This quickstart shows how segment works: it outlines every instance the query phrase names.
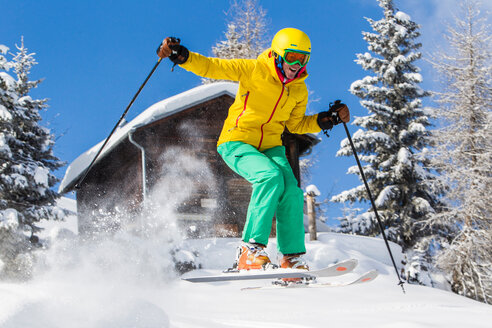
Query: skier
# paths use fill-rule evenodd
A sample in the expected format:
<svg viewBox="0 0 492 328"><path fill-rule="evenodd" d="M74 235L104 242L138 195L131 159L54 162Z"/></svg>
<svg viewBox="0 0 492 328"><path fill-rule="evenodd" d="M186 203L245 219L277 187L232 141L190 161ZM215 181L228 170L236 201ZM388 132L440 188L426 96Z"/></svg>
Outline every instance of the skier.
<svg viewBox="0 0 492 328"><path fill-rule="evenodd" d="M278 251L283 255L280 259L280 267L287 268L309 269L302 256L306 252L304 235L303 214L304 197L287 159L281 137L286 128L292 133L302 134L319 132L326 129L330 129L341 121L348 122L350 118L348 107L342 103L333 107L339 118L333 117L332 112L324 112L309 116L305 115L308 98L308 92L304 81L308 75L306 69L311 53L311 42L306 33L294 28L286 28L279 31L272 40L271 47L259 55L257 59L229 59L209 58L190 51L180 43L180 39L166 37L157 50L158 56L162 58L169 57L174 64L203 77L228 80L239 81L239 88L234 102L230 108L218 141L218 152L229 167L252 184L252 193L242 237L243 242L238 251L235 265L238 270L263 269L273 264L265 251L272 225L272 218L276 215Z"/></svg>

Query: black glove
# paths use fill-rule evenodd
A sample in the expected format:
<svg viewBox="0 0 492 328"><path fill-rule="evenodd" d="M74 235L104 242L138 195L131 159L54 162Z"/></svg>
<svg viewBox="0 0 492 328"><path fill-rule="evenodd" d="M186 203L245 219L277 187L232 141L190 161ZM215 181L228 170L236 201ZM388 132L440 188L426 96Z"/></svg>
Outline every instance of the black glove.
<svg viewBox="0 0 492 328"><path fill-rule="evenodd" d="M169 58L175 65L179 65L184 63L188 60L189 54L189 52L187 48L179 44L174 44L176 45L171 45L170 48L172 51L171 56L170 54Z"/></svg>
<svg viewBox="0 0 492 328"><path fill-rule="evenodd" d="M330 130L332 129L334 125L333 120L332 113L328 111L324 111L319 113L317 118L317 122L319 126L322 130Z"/></svg>
<svg viewBox="0 0 492 328"><path fill-rule="evenodd" d="M167 37L159 46L156 51L158 56L162 58L170 57L168 58L176 65L182 64L186 62L189 56L189 52L187 48L179 44L181 39L172 37Z"/></svg>
<svg viewBox="0 0 492 328"><path fill-rule="evenodd" d="M342 122L346 123L350 121L350 115L348 107L339 100L336 100L335 103L331 104L329 110L324 112L320 112L318 115L317 122L321 129L326 130L331 130L333 126L338 124Z"/></svg>

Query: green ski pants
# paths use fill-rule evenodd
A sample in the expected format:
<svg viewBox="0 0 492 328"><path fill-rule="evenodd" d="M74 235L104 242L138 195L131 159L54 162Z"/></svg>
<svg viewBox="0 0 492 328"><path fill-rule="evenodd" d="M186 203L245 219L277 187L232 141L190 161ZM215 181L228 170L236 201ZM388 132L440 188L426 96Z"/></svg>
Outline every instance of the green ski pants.
<svg viewBox="0 0 492 328"><path fill-rule="evenodd" d="M299 187L285 154L285 147L279 146L261 152L251 145L241 142L234 141L221 144L217 150L229 167L252 184L252 193L242 238L246 242L267 245L274 215L276 215L277 243L279 252L284 255L289 254L305 253L305 234L303 220L303 192Z"/></svg>

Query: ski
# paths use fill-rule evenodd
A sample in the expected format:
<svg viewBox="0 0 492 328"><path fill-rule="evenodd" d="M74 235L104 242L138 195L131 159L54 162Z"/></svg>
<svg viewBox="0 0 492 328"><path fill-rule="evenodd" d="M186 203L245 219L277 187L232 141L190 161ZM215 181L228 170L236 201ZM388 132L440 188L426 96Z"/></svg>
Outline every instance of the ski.
<svg viewBox="0 0 492 328"><path fill-rule="evenodd" d="M377 270L372 270L367 272L352 280L344 282L336 282L316 283L304 284L306 283L294 284L288 284L284 286L280 285L267 286L263 286L249 287L241 288L241 290L252 290L275 289L306 288L316 288L335 287L339 287L358 284L362 284L367 283L374 280L379 274Z"/></svg>
<svg viewBox="0 0 492 328"><path fill-rule="evenodd" d="M312 271L288 269L275 269L264 271L255 270L226 273L220 275L210 276L187 277L181 278L183 280L195 283L208 282L216 282L227 281L242 280L265 279L299 278L304 278L307 280L313 280L318 277L333 277L342 275L353 271L359 262L355 259L349 259L334 264L322 269Z"/></svg>

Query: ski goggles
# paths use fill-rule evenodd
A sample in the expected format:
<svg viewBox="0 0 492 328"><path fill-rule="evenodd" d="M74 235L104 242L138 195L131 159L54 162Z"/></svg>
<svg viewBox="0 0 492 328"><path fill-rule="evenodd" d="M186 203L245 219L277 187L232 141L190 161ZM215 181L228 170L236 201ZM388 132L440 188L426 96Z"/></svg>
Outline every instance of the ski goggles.
<svg viewBox="0 0 492 328"><path fill-rule="evenodd" d="M307 64L309 60L310 54L305 52L301 52L289 50L287 50L289 49L285 50L284 56L282 57L287 64L291 65L298 64L302 67L303 67Z"/></svg>

